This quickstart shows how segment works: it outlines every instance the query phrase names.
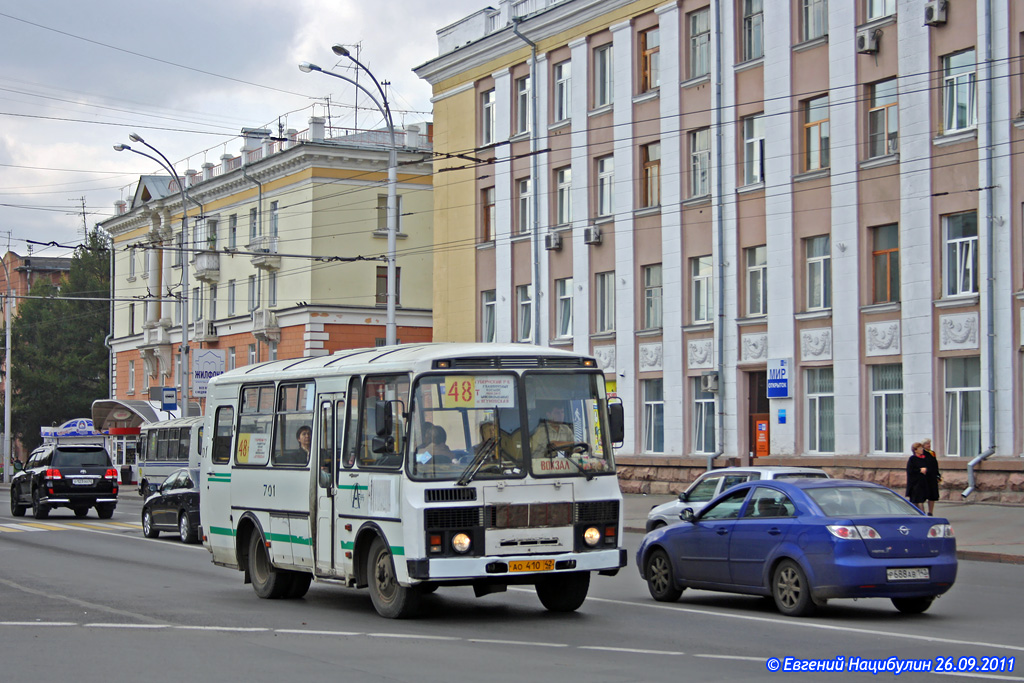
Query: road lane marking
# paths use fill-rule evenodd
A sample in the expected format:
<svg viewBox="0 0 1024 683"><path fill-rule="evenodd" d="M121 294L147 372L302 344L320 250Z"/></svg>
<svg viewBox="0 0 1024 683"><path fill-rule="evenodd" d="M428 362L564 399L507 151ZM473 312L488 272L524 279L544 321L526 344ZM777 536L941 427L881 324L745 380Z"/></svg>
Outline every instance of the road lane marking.
<svg viewBox="0 0 1024 683"><path fill-rule="evenodd" d="M181 625L173 625L171 628L182 630L211 631L240 632L266 632L272 629L261 627L238 627L216 626Z"/></svg>
<svg viewBox="0 0 1024 683"><path fill-rule="evenodd" d="M141 629L150 630L171 628L170 626L165 624L141 624L119 623L87 623L82 626L92 628L102 628L135 629Z"/></svg>
<svg viewBox="0 0 1024 683"><path fill-rule="evenodd" d="M45 622L23 621L0 621L0 626L37 627L35 626L46 627L70 627L79 626L79 624L72 622Z"/></svg>
<svg viewBox="0 0 1024 683"><path fill-rule="evenodd" d="M47 530L62 530L63 527L54 524L50 524L35 522L28 522L18 526L25 526L32 527L36 529Z"/></svg>
<svg viewBox="0 0 1024 683"><path fill-rule="evenodd" d="M702 654L695 654L692 656L699 658L720 659L744 661L752 661L762 663L766 661L766 657L755 657L732 655Z"/></svg>
<svg viewBox="0 0 1024 683"><path fill-rule="evenodd" d="M632 648L624 648L600 646L578 646L578 649L585 650L591 650L637 654L661 655L676 656L684 656L686 653L678 651L667 651ZM757 661L764 661L763 658Z"/></svg>
<svg viewBox="0 0 1024 683"><path fill-rule="evenodd" d="M440 636L413 634L400 634L378 633L366 633L366 637L379 638L414 639L434 640L443 641L459 641L464 640L460 637Z"/></svg>
<svg viewBox="0 0 1024 683"><path fill-rule="evenodd" d="M508 640L494 639L466 639L467 642L484 644L517 645L560 648L569 647L569 644L564 644L544 642Z"/></svg>
<svg viewBox="0 0 1024 683"><path fill-rule="evenodd" d="M18 531L22 532L29 531L39 531L40 529L24 524L13 523L9 523L5 525L7 531Z"/></svg>
<svg viewBox="0 0 1024 683"><path fill-rule="evenodd" d="M276 629L275 633L302 635L332 636L337 637L352 637L365 635L364 633L358 632L327 631L323 630L282 629Z"/></svg>

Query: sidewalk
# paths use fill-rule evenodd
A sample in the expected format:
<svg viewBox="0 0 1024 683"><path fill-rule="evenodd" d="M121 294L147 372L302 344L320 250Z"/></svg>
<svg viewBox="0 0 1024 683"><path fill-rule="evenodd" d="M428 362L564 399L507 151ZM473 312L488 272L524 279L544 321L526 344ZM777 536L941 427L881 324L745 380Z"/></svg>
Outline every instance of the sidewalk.
<svg viewBox="0 0 1024 683"><path fill-rule="evenodd" d="M1024 507L981 503L953 503L939 500L935 509L936 517L946 517L953 526L957 541L958 559L1024 564ZM644 533L647 514L651 507L674 499L674 496L624 494L624 525L626 531Z"/></svg>

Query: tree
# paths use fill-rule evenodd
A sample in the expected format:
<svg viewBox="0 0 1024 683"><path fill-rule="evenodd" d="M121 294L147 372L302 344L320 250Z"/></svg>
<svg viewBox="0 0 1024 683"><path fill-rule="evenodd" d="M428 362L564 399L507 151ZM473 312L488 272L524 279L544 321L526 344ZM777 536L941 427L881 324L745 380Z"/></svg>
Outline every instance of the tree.
<svg viewBox="0 0 1024 683"><path fill-rule="evenodd" d="M29 291L32 298L21 301L12 324L12 358L10 376L12 383L11 432L29 451L41 443L40 427L61 424L69 419L90 416L92 401L108 397L108 351L104 343L109 330L109 250L104 237L94 230L83 245L77 248L72 258L69 273L57 287L48 281L37 281ZM95 302L80 300L79 297L96 298Z"/></svg>

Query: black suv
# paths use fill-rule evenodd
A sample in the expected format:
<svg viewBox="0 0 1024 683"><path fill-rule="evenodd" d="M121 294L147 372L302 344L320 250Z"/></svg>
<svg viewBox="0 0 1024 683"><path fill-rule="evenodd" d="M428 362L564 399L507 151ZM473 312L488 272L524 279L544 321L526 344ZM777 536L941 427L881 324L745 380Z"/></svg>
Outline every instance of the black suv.
<svg viewBox="0 0 1024 683"><path fill-rule="evenodd" d="M106 519L112 517L117 501L118 486L117 473L105 448L93 445L47 445L34 450L24 468L13 477L10 490L11 512L13 516L23 516L28 507L32 508L33 516L38 519L46 518L53 507L66 507L72 509L77 517L85 517L90 507L95 507L99 518Z"/></svg>

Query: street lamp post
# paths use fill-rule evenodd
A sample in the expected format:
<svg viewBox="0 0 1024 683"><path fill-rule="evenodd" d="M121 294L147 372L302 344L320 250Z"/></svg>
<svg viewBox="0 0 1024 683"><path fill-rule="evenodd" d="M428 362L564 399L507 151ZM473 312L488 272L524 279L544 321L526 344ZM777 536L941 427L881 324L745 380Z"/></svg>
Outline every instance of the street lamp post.
<svg viewBox="0 0 1024 683"><path fill-rule="evenodd" d="M181 345L179 355L181 365L179 373L179 383L181 394L181 404L180 413L183 418L189 416L189 376L188 299L189 295L188 284L189 268L187 256L189 242L187 220L187 200L183 181L179 178L174 170L173 165L164 154L141 138L137 133L130 133L129 138L134 142L141 143L161 157L158 158L124 144L114 145L115 151L129 151L148 158L154 161L170 174L178 184L181 197L182 209L182 231L183 235L182 244L185 251L183 255L182 297Z"/></svg>
<svg viewBox="0 0 1024 683"><path fill-rule="evenodd" d="M376 86L380 100L369 90L355 80L322 68L308 62L299 63L299 69L306 73L314 71L338 78L352 84L369 97L384 117L389 132L391 147L389 151L386 221L387 237L387 283L386 308L387 312L386 333L386 345L393 345L397 343L396 307L397 300L396 281L397 209L397 146L392 115L385 92L370 70L349 53L348 49L341 45L334 45L332 49L336 55L348 58L368 75Z"/></svg>
<svg viewBox="0 0 1024 683"><path fill-rule="evenodd" d="M8 483L13 476L13 464L11 460L11 432L10 428L11 416L11 324L10 310L12 304L11 287L9 276L9 271L5 256L2 261L5 274L6 290L6 298L4 307L5 323L5 365L6 375L4 385L4 435L3 454L4 462L2 470L4 474L4 481Z"/></svg>

